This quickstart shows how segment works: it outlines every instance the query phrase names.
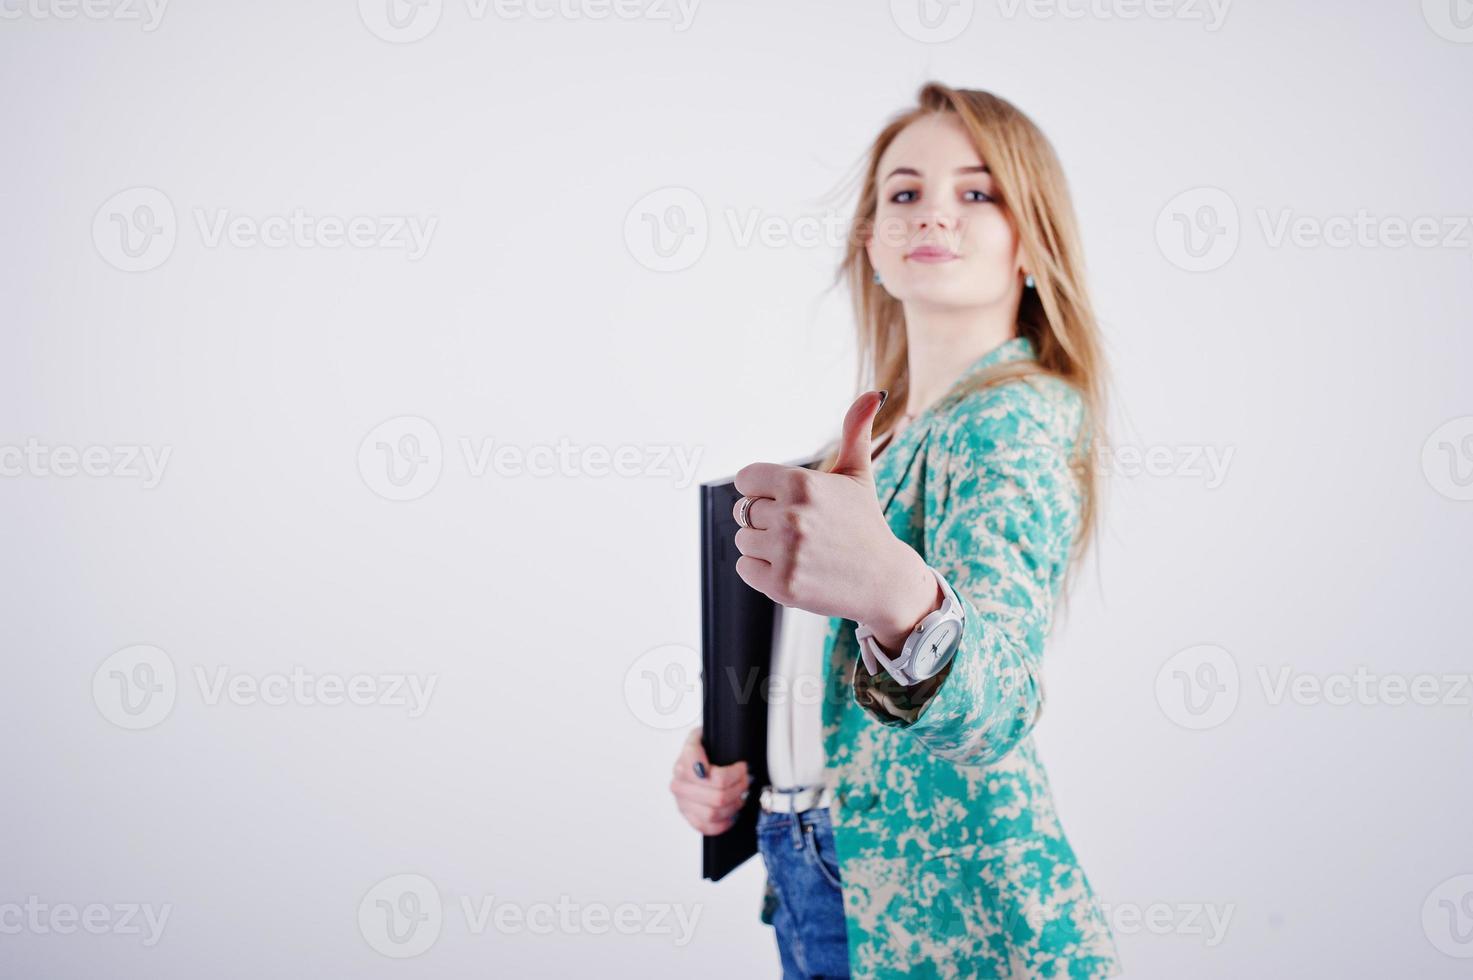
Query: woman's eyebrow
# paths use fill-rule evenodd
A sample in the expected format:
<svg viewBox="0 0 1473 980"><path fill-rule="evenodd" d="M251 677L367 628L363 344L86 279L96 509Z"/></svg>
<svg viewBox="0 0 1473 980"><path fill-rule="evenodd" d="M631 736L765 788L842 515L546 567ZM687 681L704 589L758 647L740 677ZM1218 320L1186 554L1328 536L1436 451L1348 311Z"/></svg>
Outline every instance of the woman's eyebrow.
<svg viewBox="0 0 1473 980"><path fill-rule="evenodd" d="M918 170L910 167L898 167L893 170L883 179L888 180L898 175L922 176ZM956 170L956 174L983 173L990 173L990 169L986 164L974 166L962 167Z"/></svg>

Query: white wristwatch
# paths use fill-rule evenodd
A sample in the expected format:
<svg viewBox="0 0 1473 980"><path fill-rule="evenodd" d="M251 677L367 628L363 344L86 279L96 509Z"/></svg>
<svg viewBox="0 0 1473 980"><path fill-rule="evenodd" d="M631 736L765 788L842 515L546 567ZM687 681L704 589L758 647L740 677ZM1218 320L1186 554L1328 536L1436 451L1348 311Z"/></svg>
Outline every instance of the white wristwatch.
<svg viewBox="0 0 1473 980"><path fill-rule="evenodd" d="M871 675L875 675L881 666L902 685L910 686L935 675L949 662L959 646L964 628L963 607L950 586L938 571L931 569L942 589L944 598L941 607L927 614L908 634L898 656L892 660L881 649L870 627L857 624L856 633L865 665Z"/></svg>

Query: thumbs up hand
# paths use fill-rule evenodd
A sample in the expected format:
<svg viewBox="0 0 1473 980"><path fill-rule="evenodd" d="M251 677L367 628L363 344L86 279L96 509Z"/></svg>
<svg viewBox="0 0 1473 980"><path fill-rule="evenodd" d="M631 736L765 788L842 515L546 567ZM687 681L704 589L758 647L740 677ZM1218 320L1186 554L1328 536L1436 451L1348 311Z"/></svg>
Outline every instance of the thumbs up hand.
<svg viewBox="0 0 1473 980"><path fill-rule="evenodd" d="M749 527L738 527L736 571L746 583L781 604L828 616L838 616L871 626L882 646L893 649L921 617L940 604L936 581L921 557L893 534L881 510L873 474L871 437L874 419L887 394L871 390L859 396L846 412L837 459L829 472L762 462L749 464L738 472L734 482L739 492L754 499L748 510Z"/></svg>
<svg viewBox="0 0 1473 980"><path fill-rule="evenodd" d="M866 392L853 402L847 412L842 426L839 453L829 472L844 475L867 485L872 492L875 488L872 459L872 432L874 420L888 395L888 391L880 391L877 398L872 398L873 392Z"/></svg>

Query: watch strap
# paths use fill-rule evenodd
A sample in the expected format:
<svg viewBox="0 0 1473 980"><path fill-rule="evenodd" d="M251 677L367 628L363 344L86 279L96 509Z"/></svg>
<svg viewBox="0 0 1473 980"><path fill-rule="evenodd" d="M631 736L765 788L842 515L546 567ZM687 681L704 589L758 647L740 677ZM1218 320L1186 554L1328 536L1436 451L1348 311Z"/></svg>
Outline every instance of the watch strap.
<svg viewBox="0 0 1473 980"><path fill-rule="evenodd" d="M857 624L856 632L862 659L871 676L877 673L881 666L900 684L910 687L923 679L914 676L910 668L923 637L928 631L927 626L948 619L962 620L962 607L954 591L946 580L933 566L930 570L940 585L943 596L942 605L928 613L909 631L898 655L892 659L883 652L871 628L863 624Z"/></svg>

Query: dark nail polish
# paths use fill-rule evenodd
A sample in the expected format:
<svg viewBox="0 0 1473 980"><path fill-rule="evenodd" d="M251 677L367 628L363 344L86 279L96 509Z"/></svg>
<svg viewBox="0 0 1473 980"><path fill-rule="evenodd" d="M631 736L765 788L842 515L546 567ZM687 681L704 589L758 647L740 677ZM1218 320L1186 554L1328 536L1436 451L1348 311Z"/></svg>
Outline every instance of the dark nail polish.
<svg viewBox="0 0 1473 980"><path fill-rule="evenodd" d="M694 769L698 777L702 779L708 778L704 764L697 760L694 764Z"/></svg>
<svg viewBox="0 0 1473 980"><path fill-rule="evenodd" d="M877 410L882 409L888 397L888 389L882 389L880 393L881 395L880 401Z"/></svg>

